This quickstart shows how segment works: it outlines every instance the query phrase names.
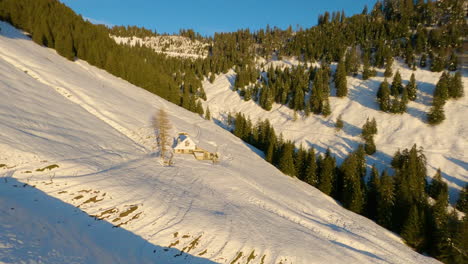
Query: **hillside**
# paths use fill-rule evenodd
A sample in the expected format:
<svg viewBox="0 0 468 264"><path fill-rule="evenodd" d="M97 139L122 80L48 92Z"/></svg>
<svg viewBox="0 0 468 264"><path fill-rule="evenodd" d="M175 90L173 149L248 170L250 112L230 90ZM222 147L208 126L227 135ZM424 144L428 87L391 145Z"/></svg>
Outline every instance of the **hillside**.
<svg viewBox="0 0 468 264"><path fill-rule="evenodd" d="M209 106L212 117L226 125L228 113L242 112L254 121L261 119L268 119L278 134L282 133L285 139L293 140L298 147L301 143L304 147L314 147L317 152L324 154L328 148L337 156L339 164L351 152L357 149L358 145L363 143L361 136L361 129L367 118L375 118L378 126L378 132L375 139L377 151L374 155L367 157L367 163L370 167L373 163L381 170L388 168L394 153L399 149L410 148L414 143L424 148L424 152L427 158L428 173L431 177L439 167L449 186L451 202L456 202L459 192L468 181L467 165L468 129L465 116L468 112L468 97L466 96L458 100L450 100L445 107L446 120L440 125L432 127L427 124L426 115L430 108L435 85L440 77L441 73L418 68L415 73L418 88L417 99L413 102L409 102L406 114L391 114L380 111L376 96L380 83L384 80L383 69L378 71L378 75L368 80L362 80L361 75L354 77L347 76L349 94L346 98L330 97L331 115L327 117L320 115L312 115L305 117L303 112L298 114L298 118L294 121L294 111L286 106L274 103L271 111L266 111L253 101L244 101L238 92L232 91L236 75L234 71L218 75L212 84L207 80L202 84L208 98L204 105ZM414 72L403 63L396 62L393 67L393 72L400 71L405 86L409 81L410 75ZM265 62L264 70L272 66L277 67L289 67L298 65L298 61L294 59L285 59L280 61L276 60ZM465 67L462 72L465 94L468 94L468 73ZM336 131L335 123L340 114L345 125L342 131ZM336 64L332 64L332 71L336 69ZM388 78L390 84L393 78Z"/></svg>
<svg viewBox="0 0 468 264"><path fill-rule="evenodd" d="M36 45L26 36L5 23L0 22L0 132L1 193L0 228L0 261L8 263L39 261L49 263L77 262L82 263L109 262L116 263L335 263L436 263L434 259L420 255L404 245L399 237L365 218L345 210L334 201L311 186L283 174L262 159L247 145L220 127L82 61L71 62L57 55L55 51ZM217 149L221 156L219 164L195 161L191 156L176 156L174 167L162 167L153 151L154 143L150 121L151 115L161 106L169 113L174 132L187 131L201 147ZM87 218L80 210L92 216Z"/></svg>
<svg viewBox="0 0 468 264"><path fill-rule="evenodd" d="M131 37L111 36L118 44L134 46L137 45L149 47L158 53L162 53L170 56L186 58L206 58L208 51L207 46L209 45L196 40L190 40L189 38L181 36L156 36L141 38L135 37Z"/></svg>

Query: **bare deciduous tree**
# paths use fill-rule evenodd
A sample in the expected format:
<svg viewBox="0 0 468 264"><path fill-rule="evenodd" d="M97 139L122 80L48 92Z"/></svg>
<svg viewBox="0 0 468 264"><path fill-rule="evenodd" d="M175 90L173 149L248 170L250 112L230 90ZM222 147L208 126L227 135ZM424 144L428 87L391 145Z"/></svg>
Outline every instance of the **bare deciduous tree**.
<svg viewBox="0 0 468 264"><path fill-rule="evenodd" d="M172 128L167 112L164 109L160 108L154 115L152 118L152 123L156 138L157 146L159 150L161 158L164 164L170 165L172 161L171 142L170 131Z"/></svg>

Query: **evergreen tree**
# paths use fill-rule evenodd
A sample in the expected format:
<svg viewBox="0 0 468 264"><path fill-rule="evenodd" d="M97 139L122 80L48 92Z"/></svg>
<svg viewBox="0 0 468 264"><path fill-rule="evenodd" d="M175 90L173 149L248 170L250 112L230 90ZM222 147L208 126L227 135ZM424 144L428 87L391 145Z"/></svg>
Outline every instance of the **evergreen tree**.
<svg viewBox="0 0 468 264"><path fill-rule="evenodd" d="M428 191L428 195L435 199L442 193L446 193L448 192L448 188L446 183L442 180L442 177L440 167L432 179L431 183L429 184Z"/></svg>
<svg viewBox="0 0 468 264"><path fill-rule="evenodd" d="M399 96L401 94L403 86L402 85L402 80L401 76L399 72L399 70L397 70L393 79L391 87L391 95L397 97L395 96Z"/></svg>
<svg viewBox="0 0 468 264"><path fill-rule="evenodd" d="M346 208L352 211L357 213L361 213L364 207L364 191L362 188L361 183L360 170L359 166L358 157L355 153L351 153L344 161L340 168L340 173L343 179L343 187L341 195L341 201Z"/></svg>
<svg viewBox="0 0 468 264"><path fill-rule="evenodd" d="M345 62L345 66L347 75L351 75L356 76L358 72L359 67L359 63L357 53L357 49L356 47L352 47L347 53L346 55Z"/></svg>
<svg viewBox="0 0 468 264"><path fill-rule="evenodd" d="M376 146L373 137L370 137L369 139L365 141L365 151L367 155L373 155L376 151Z"/></svg>
<svg viewBox="0 0 468 264"><path fill-rule="evenodd" d="M386 171L383 171L380 180L380 185L378 189L377 210L377 223L389 229L393 229L393 214L395 203L395 193L394 178L388 175Z"/></svg>
<svg viewBox="0 0 468 264"><path fill-rule="evenodd" d="M413 72L410 78L410 81L406 87L406 88L408 95L408 99L412 101L414 101L416 100L417 92L417 87L414 73Z"/></svg>
<svg viewBox="0 0 468 264"><path fill-rule="evenodd" d="M409 213L402 230L401 234L402 238L406 241L407 244L418 251L420 251L424 245L424 217L416 205L412 205L409 211Z"/></svg>
<svg viewBox="0 0 468 264"><path fill-rule="evenodd" d="M197 100L196 105L196 111L195 109L196 113L197 113L202 116L203 116L204 112L202 104L200 100Z"/></svg>
<svg viewBox="0 0 468 264"><path fill-rule="evenodd" d="M332 157L329 149L328 148L324 158L323 159L319 164L320 164L319 169L319 182L318 189L322 191L324 193L328 195L330 195L333 190L333 185L334 183L336 162L334 158L335 157Z"/></svg>
<svg viewBox="0 0 468 264"><path fill-rule="evenodd" d="M386 58L385 69L384 74L385 78L386 76L387 78L392 76L393 72L392 70L393 58L391 55L388 55Z"/></svg>
<svg viewBox="0 0 468 264"><path fill-rule="evenodd" d="M291 142L286 142L282 147L280 154L279 167L280 170L284 173L291 176L297 175L296 174L293 157L294 151L294 144Z"/></svg>
<svg viewBox="0 0 468 264"><path fill-rule="evenodd" d="M448 90L449 97L457 99L463 97L464 93L463 83L462 82L461 74L460 72L456 72L454 76L451 78Z"/></svg>
<svg viewBox="0 0 468 264"><path fill-rule="evenodd" d="M346 73L346 69L343 61L341 60L338 64L337 69L335 75L335 85L337 90L336 95L339 97L343 97L347 96L348 90L347 86Z"/></svg>
<svg viewBox="0 0 468 264"><path fill-rule="evenodd" d="M385 112L386 112L390 111L391 107L390 96L390 90L389 85L386 79L380 84L380 86L377 95L377 99L379 103L380 109Z"/></svg>
<svg viewBox="0 0 468 264"><path fill-rule="evenodd" d="M422 54L419 65L421 68L425 68L427 65L427 56L426 54Z"/></svg>
<svg viewBox="0 0 468 264"><path fill-rule="evenodd" d="M437 97L437 103L440 103L445 104L445 103L449 96L450 76L447 72L443 72L438 82L434 91L434 100L435 102Z"/></svg>
<svg viewBox="0 0 468 264"><path fill-rule="evenodd" d="M431 107L429 112L427 115L427 119L429 124L432 125L437 125L443 122L444 119L445 121L445 115L442 103L439 103L435 102L432 107Z"/></svg>
<svg viewBox="0 0 468 264"><path fill-rule="evenodd" d="M318 184L317 169L317 165L316 161L315 152L314 148L311 148L308 157L308 159L305 173L305 177L304 181L313 186L317 186Z"/></svg>
<svg viewBox="0 0 468 264"><path fill-rule="evenodd" d="M465 184L464 188L460 191L459 198L456 204L456 209L457 209L462 212L466 214L464 215L468 215L468 184Z"/></svg>
<svg viewBox="0 0 468 264"><path fill-rule="evenodd" d="M380 178L379 173L374 164L372 167L369 181L367 183L367 195L366 202L367 200L366 207L366 216L370 219L376 220L377 214L377 204L380 185Z"/></svg>
<svg viewBox="0 0 468 264"><path fill-rule="evenodd" d="M211 120L211 115L208 105L205 112L205 119L207 120Z"/></svg>
<svg viewBox="0 0 468 264"><path fill-rule="evenodd" d="M329 101L328 99L327 99L323 101L323 107L322 112L323 116L327 117L328 116L332 113L331 112Z"/></svg>
<svg viewBox="0 0 468 264"><path fill-rule="evenodd" d="M372 72L370 68L370 62L369 55L366 51L365 53L364 51L362 59L363 63L363 69L362 76L363 80L366 80L372 77Z"/></svg>
<svg viewBox="0 0 468 264"><path fill-rule="evenodd" d="M336 122L335 126L337 130L339 130L343 129L344 125L344 123L342 119L342 115L340 114L337 119Z"/></svg>

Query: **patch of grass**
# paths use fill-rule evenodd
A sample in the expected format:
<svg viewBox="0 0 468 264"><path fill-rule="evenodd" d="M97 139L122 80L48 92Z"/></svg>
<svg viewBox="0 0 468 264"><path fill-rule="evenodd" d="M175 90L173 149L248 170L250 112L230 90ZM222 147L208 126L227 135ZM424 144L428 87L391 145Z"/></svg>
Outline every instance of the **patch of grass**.
<svg viewBox="0 0 468 264"><path fill-rule="evenodd" d="M175 239L178 235L178 232L176 232L173 234L174 236Z"/></svg>
<svg viewBox="0 0 468 264"><path fill-rule="evenodd" d="M0 164L0 168L8 166L5 164Z"/></svg>
<svg viewBox="0 0 468 264"><path fill-rule="evenodd" d="M79 195L75 197L74 196L73 200L77 200L82 198L85 196L81 195Z"/></svg>
<svg viewBox="0 0 468 264"><path fill-rule="evenodd" d="M255 251L254 249L250 254L247 259L247 264L252 260L256 258L256 257L255 253L254 255Z"/></svg>
<svg viewBox="0 0 468 264"><path fill-rule="evenodd" d="M87 190L83 190L77 191L80 193L87 193L91 192L91 189Z"/></svg>
<svg viewBox="0 0 468 264"><path fill-rule="evenodd" d="M202 235L201 235L198 237L190 243L188 247L186 252L190 252L190 250L194 249L199 243L199 241Z"/></svg>
<svg viewBox="0 0 468 264"><path fill-rule="evenodd" d="M138 219L141 214L141 212L140 212L136 214L130 219L125 222L118 224L117 227L119 227L123 225L125 225L132 221L136 219Z"/></svg>
<svg viewBox="0 0 468 264"><path fill-rule="evenodd" d="M261 258L261 263L259 264L264 264L265 259L266 255L262 255L264 256Z"/></svg>
<svg viewBox="0 0 468 264"><path fill-rule="evenodd" d="M202 256L207 253L207 249L206 249L197 255Z"/></svg>
<svg viewBox="0 0 468 264"><path fill-rule="evenodd" d="M107 218L112 214L118 212L118 209L114 208L110 208L112 209L109 209L103 212L98 216L94 216L97 218L103 220L101 219L105 219Z"/></svg>
<svg viewBox="0 0 468 264"><path fill-rule="evenodd" d="M180 241L178 240L174 242L169 245L168 248L171 248L179 244Z"/></svg>
<svg viewBox="0 0 468 264"><path fill-rule="evenodd" d="M189 235L183 235L182 238L189 238L191 236Z"/></svg>
<svg viewBox="0 0 468 264"><path fill-rule="evenodd" d="M239 252L235 259L231 262L229 263L231 264L235 264L235 262L236 262L242 257L243 253L241 252Z"/></svg>
<svg viewBox="0 0 468 264"><path fill-rule="evenodd" d="M32 173L32 171L28 170L26 171L22 172L24 173Z"/></svg>
<svg viewBox="0 0 468 264"><path fill-rule="evenodd" d="M132 205L134 206L130 206L130 208L123 212L119 214L119 215L115 220L114 218L113 222L117 222L117 221L121 220L121 218L125 217L132 213L133 212L138 209L138 206L136 205ZM124 223L117 225L119 226L123 224L126 224L128 221ZM138 215L139 216L140 212Z"/></svg>
<svg viewBox="0 0 468 264"><path fill-rule="evenodd" d="M62 191L58 192L58 194L68 193L66 192L68 191Z"/></svg>
<svg viewBox="0 0 468 264"><path fill-rule="evenodd" d="M104 200L102 199L98 200L97 198L96 200L97 196L93 196L95 197L90 198L81 204L83 204L92 203L90 202L94 203Z"/></svg>
<svg viewBox="0 0 468 264"><path fill-rule="evenodd" d="M50 170L49 171L55 168L59 168L60 167L56 164L52 164L52 165L47 166L43 168L37 169L35 169L37 170L35 171L42 172L46 170Z"/></svg>

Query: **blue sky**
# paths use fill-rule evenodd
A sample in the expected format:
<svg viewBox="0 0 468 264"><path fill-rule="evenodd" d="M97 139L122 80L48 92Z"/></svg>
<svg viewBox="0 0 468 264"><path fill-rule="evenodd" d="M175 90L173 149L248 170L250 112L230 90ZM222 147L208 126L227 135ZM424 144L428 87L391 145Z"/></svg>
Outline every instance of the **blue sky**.
<svg viewBox="0 0 468 264"><path fill-rule="evenodd" d="M268 23L271 27L275 26L285 29L291 24L294 28L298 25L306 28L316 24L318 16L326 11L339 11L344 10L347 16L361 12L366 3L370 10L377 0L327 0L323 1L315 0L233 0L229 1L221 0L174 0L170 1L148 0L60 0L76 12L94 23L101 23L109 25L132 25L143 26L150 29L155 29L160 33L172 33L177 32L182 28L191 28L203 35L211 35L216 32L234 31L241 28L259 29L265 27Z"/></svg>

